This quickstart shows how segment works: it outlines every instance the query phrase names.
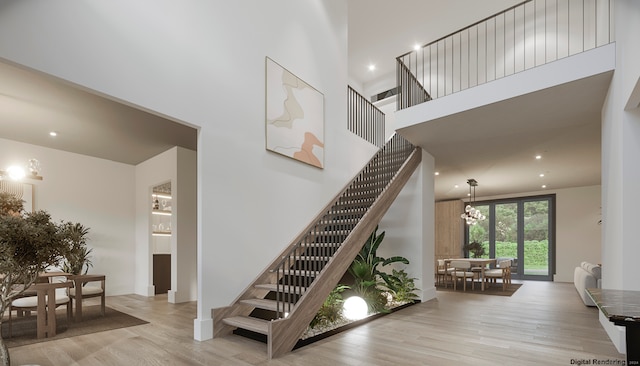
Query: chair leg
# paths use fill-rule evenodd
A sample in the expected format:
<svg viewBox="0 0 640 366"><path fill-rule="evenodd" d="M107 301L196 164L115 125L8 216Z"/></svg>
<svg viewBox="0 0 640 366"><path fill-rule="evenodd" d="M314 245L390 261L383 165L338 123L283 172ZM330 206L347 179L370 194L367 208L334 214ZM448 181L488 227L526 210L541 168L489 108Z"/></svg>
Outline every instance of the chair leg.
<svg viewBox="0 0 640 366"><path fill-rule="evenodd" d="M10 304L9 307L9 327L8 325L9 336L7 337L11 338L12 336L12 308Z"/></svg>

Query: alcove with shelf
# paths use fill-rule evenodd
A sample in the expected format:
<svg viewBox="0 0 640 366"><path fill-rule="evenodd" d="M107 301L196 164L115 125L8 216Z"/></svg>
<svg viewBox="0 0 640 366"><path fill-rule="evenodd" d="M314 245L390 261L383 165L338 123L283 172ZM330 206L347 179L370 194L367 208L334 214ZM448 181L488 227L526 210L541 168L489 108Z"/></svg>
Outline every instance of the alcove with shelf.
<svg viewBox="0 0 640 366"><path fill-rule="evenodd" d="M155 294L160 294L167 293L170 289L171 278L172 232L172 224L174 214L172 210L172 204L171 183L169 182L156 186L154 186L151 193L151 229L153 260L153 282Z"/></svg>

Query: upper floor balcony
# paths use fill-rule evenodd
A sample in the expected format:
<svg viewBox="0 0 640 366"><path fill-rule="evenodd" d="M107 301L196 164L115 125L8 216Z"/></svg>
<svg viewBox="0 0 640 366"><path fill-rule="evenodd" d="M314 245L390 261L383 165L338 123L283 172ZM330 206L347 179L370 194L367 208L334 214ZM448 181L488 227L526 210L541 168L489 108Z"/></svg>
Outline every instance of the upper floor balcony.
<svg viewBox="0 0 640 366"><path fill-rule="evenodd" d="M471 174L484 183L483 195L491 195L490 186L499 192L506 181L531 180L529 176L518 176L515 159L509 164L510 157L545 150L564 154L564 161L580 161L575 156L594 162L577 174L585 185L599 184L600 166L601 111L615 67L615 45L613 41L612 0L530 0L426 45L421 49L398 57L398 111L395 115L396 130L415 145L420 146L435 157L437 170L458 173L440 177L435 191L436 199L460 198L446 189ZM559 166L550 169L567 169ZM532 190L541 187L531 185Z"/></svg>

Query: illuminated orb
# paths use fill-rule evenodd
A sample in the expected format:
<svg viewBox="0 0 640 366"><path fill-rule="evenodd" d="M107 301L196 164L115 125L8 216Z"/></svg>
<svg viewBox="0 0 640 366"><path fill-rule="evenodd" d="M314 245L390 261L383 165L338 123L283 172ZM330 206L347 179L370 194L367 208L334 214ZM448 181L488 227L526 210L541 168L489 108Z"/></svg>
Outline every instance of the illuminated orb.
<svg viewBox="0 0 640 366"><path fill-rule="evenodd" d="M345 300L343 304L343 313L344 317L350 320L358 320L362 319L366 317L368 313L368 307L366 302L360 297L356 296L352 296Z"/></svg>

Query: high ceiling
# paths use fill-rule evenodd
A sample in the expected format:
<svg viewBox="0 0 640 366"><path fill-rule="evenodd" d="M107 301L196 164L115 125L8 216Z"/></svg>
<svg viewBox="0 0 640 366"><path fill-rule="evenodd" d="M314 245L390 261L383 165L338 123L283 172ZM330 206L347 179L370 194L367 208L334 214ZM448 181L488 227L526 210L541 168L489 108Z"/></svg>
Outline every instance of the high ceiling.
<svg viewBox="0 0 640 366"><path fill-rule="evenodd" d="M540 173L531 169L531 154L517 153L516 148L526 146L544 146L546 151L555 151L554 160L545 160L549 171L554 170L554 180L548 184L552 189L600 184L600 109L608 84L607 80L600 78L537 94L448 117L426 128L422 127L405 132L436 158L436 168L442 172L436 179L435 187L436 199L466 198L466 179L475 178L479 181L478 192L481 196L511 194L539 190L539 184L531 175ZM0 137L135 165L175 145L196 150L196 130L158 115L101 97L50 77L0 62ZM415 44L425 44L520 2L520 0L397 0L347 0L349 8L349 75L351 80L365 88L388 83L395 73L395 58L411 50ZM489 125L499 123L488 117L508 114L534 104L536 99L550 103L546 112L548 128L516 129L512 126L505 127L502 135L475 133L471 136L464 126L466 119ZM462 141L477 149L476 153L464 153L460 147ZM54 139L47 135L50 130L55 130L60 134ZM367 68L370 64L377 66L373 72ZM597 101L586 105L583 100Z"/></svg>
<svg viewBox="0 0 640 366"><path fill-rule="evenodd" d="M543 191L542 184L546 184L548 190L601 184L600 150L601 146L601 109L608 89L611 73L601 75L464 112L401 130L402 134L434 156L436 169L440 174L435 177L435 200L466 199L470 188L465 181L470 178L478 180L477 195L486 197ZM403 0L394 2L383 0L349 0L349 76L372 94L387 90L391 84L383 80L393 79L395 74L395 58L412 50L415 44L424 45L515 5L523 1L499 0L480 1L474 0ZM534 156L539 153L545 156L536 162ZM377 66L373 72L367 68L370 64ZM547 174L543 179L538 174Z"/></svg>

